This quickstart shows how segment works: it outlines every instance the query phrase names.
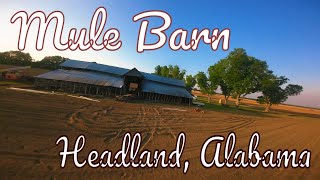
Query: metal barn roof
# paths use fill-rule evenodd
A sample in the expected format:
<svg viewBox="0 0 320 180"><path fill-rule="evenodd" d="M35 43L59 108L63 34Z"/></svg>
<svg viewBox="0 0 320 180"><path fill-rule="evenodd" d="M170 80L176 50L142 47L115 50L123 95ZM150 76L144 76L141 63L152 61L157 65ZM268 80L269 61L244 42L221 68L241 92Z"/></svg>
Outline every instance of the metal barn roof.
<svg viewBox="0 0 320 180"><path fill-rule="evenodd" d="M120 88L122 87L124 83L122 77L98 73L94 72L70 70L66 70L58 69L60 70L51 71L34 77L38 78L56 80L66 81L82 83L95 85L106 86L110 86Z"/></svg>
<svg viewBox="0 0 320 180"><path fill-rule="evenodd" d="M74 70L65 70L59 69L42 74L34 77L37 78L66 81L82 83L103 86L110 86L120 88L124 85L123 78L119 76L108 75L95 72L82 71ZM183 87L175 86L171 85L147 80L143 80L142 85L142 92L149 92L167 95L183 97L188 98L192 98L189 92Z"/></svg>
<svg viewBox="0 0 320 180"><path fill-rule="evenodd" d="M166 84L154 82L152 81L144 80L142 83L142 91L145 92L150 92L155 93L168 95L182 97L188 98L192 98L191 94L183 87L174 86Z"/></svg>
<svg viewBox="0 0 320 180"><path fill-rule="evenodd" d="M79 69L83 69L97 71L113 74L120 76L124 75L126 73L131 70L128 69L112 66L100 64L93 62L87 62L75 60L67 60L61 64L60 65L61 67L65 67ZM146 79L152 81L154 81L167 84L184 87L185 85L184 81L176 79L160 76L153 74L142 72L141 73L145 78Z"/></svg>

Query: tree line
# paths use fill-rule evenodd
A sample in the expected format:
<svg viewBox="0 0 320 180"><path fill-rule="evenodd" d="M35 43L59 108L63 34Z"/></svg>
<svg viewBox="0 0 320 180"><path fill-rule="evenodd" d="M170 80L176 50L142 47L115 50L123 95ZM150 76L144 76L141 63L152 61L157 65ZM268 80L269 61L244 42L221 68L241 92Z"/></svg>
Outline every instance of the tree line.
<svg viewBox="0 0 320 180"><path fill-rule="evenodd" d="M68 58L66 58L59 56L47 56L42 59L43 60L37 61L33 60L30 54L19 51L9 51L5 52L0 52L0 64L10 65L23 66L28 66L47 69L53 70L58 68L60 64L66 60Z"/></svg>
<svg viewBox="0 0 320 180"><path fill-rule="evenodd" d="M189 75L185 76L186 72L185 70L181 70L178 66L156 66L155 70L155 74L168 77L184 80L186 85L187 90L191 91L192 88L197 84L201 92L208 95L208 101L210 104L210 96L216 93L216 91L219 87L224 97L223 105L228 105L229 96L235 98L236 109L238 108L242 99L243 99L249 94L260 92L262 95L257 98L257 102L265 105L265 111L268 112L272 105L281 103L287 100L289 96L294 96L298 95L303 91L303 87L299 85L289 84L285 86L288 83L289 79L284 76L275 75L273 71L269 69L267 63L252 56L249 56L243 48L237 48L230 52L227 56L208 68L207 72L200 71L195 76Z"/></svg>

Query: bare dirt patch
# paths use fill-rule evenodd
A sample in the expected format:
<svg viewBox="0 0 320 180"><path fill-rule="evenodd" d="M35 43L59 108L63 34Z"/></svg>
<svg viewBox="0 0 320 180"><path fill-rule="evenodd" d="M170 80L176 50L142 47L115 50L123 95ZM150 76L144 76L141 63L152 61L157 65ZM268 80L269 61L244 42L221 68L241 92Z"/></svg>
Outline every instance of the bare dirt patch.
<svg viewBox="0 0 320 180"><path fill-rule="evenodd" d="M0 177L12 179L31 178L49 178L66 179L97 178L101 179L136 178L141 179L158 178L162 179L175 178L198 178L257 179L268 179L279 178L284 179L301 178L320 179L320 121L318 116L312 117L300 115L294 116L288 116L293 113L281 112L267 116L257 116L205 110L205 113L195 112L193 107L146 103L128 103L118 102L111 99L98 99L102 102L88 101L81 99L65 96L54 96L46 94L39 94L9 90L5 88L0 88L0 137L1 141L0 148ZM85 158L90 150L94 149L101 150L110 149L114 151L119 150L124 133L128 132L133 133L138 132L142 134L143 147L151 150L158 149L166 149L170 151L175 148L175 137L182 131L186 133L187 140L182 160L190 160L190 166L187 174L183 176L182 169L145 169L121 168L117 169L103 168L94 169L89 167L78 169L72 163L72 158L68 158L66 167L62 169L60 165L61 158L58 153L62 150L62 145L56 146L55 141L62 135L67 135L71 143L69 147L71 148L77 136L81 134L85 135L87 140L85 148L80 154L80 160ZM254 169L203 168L200 162L199 157L202 144L209 137L213 135L226 135L233 130L237 136L236 149L246 149L252 132L259 131L261 138L261 143L258 149L262 152L268 149L296 149L300 152L303 148L311 150L311 169L293 169L289 168L271 169L258 168ZM213 148L209 156L214 154Z"/></svg>

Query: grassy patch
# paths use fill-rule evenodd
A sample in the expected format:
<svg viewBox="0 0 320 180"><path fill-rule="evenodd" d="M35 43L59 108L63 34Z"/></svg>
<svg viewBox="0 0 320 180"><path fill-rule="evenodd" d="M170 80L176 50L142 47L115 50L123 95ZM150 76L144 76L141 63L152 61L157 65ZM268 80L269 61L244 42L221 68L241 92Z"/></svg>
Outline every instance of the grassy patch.
<svg viewBox="0 0 320 180"><path fill-rule="evenodd" d="M198 96L197 101L198 101L205 104L205 106L201 108L205 110L210 110L214 111L230 113L247 115L260 116L269 116L273 114L274 113L267 113L263 112L263 107L248 105L244 104L240 104L240 107L237 109L234 102L228 102L228 106L224 106L213 100L212 99L210 103L209 104L206 97L201 97Z"/></svg>
<svg viewBox="0 0 320 180"><path fill-rule="evenodd" d="M0 87L4 88L9 87L30 87L34 84L32 82L26 81L15 81L1 80L0 83Z"/></svg>

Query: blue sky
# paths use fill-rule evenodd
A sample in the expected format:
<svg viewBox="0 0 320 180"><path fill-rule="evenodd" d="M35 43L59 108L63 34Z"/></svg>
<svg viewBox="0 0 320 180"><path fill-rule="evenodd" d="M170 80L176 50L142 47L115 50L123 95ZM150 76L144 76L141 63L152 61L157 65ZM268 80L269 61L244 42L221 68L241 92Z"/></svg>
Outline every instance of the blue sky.
<svg viewBox="0 0 320 180"><path fill-rule="evenodd" d="M59 0L44 1L36 0L26 2L22 0L12 0L1 5L0 30L0 51L17 50L19 24L10 24L9 20L14 13L22 9L30 13L39 10L49 13L55 10L63 11L66 19L64 33L68 33L71 27L82 28L89 28L92 15L98 7L103 6L108 10L108 18L106 29L113 27L119 29L123 45L119 51L109 52L107 50L97 51L74 52L68 51L63 52L55 50L52 44L52 31L48 33L43 51L37 52L34 47L36 26L32 26L25 51L30 52L33 57L38 60L48 55L60 55L70 58L96 62L130 68L135 67L142 71L151 72L156 65L176 64L187 70L187 74L194 74L200 71L206 71L208 67L227 55L231 49L239 47L245 48L248 54L267 62L272 70L277 74L286 76L290 79L290 83L296 83L304 86L304 91L300 96L290 98L288 103L317 107L320 107L320 70L320 2L315 0L305 1L290 0L274 1L239 1L235 0L225 1L200 1L172 1L166 0L158 1L138 0L134 1L124 0L98 0L94 1L74 0L66 2ZM132 22L132 16L146 10L162 10L170 14L172 18L172 26L166 31L168 35L177 28L187 29L191 33L192 28L199 28L220 29L227 28L231 29L230 44L230 50L224 52L220 47L218 51L212 51L209 45L201 43L197 51L172 51L167 44L159 50L136 53L136 46L140 22ZM150 21L150 26L157 27L162 21L152 17ZM147 36L148 40L152 41L155 37ZM50 25L51 30L54 25Z"/></svg>

